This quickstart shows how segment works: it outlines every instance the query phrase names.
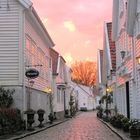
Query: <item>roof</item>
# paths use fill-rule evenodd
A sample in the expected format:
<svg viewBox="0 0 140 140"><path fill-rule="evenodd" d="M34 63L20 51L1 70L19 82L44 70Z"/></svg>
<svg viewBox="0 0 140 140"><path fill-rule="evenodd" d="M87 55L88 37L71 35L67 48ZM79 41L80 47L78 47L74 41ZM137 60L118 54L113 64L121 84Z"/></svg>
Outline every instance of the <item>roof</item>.
<svg viewBox="0 0 140 140"><path fill-rule="evenodd" d="M29 0L18 0L18 1L24 8L29 9L31 9L28 11L31 11L27 13L32 14L33 14L35 18L36 19L43 30L45 34L49 40L50 44L51 42L51 47L53 47L55 45L53 41L48 33L48 32L45 27L37 13L33 6L33 3Z"/></svg>
<svg viewBox="0 0 140 140"><path fill-rule="evenodd" d="M116 50L115 41L112 41L112 22L108 22L110 23L107 23L107 30L109 42L110 52L111 57L112 69L115 70L116 70Z"/></svg>
<svg viewBox="0 0 140 140"><path fill-rule="evenodd" d="M91 92L90 94L90 87L78 84L76 84L78 88L79 87L82 91L85 91L83 92L87 94L85 95L92 96Z"/></svg>
<svg viewBox="0 0 140 140"><path fill-rule="evenodd" d="M57 75L57 67L58 63L59 53L53 49L51 47L50 50L50 54L52 61L52 67L53 75Z"/></svg>

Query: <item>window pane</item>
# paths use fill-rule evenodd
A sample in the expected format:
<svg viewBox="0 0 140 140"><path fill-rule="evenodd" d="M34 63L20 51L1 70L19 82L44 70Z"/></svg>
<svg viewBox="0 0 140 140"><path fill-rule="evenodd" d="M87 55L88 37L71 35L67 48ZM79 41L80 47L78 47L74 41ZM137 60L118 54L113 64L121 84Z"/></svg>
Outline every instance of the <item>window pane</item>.
<svg viewBox="0 0 140 140"><path fill-rule="evenodd" d="M30 64L30 41L27 37L26 39L25 44L26 50L25 48L26 54L25 58L26 56L26 64Z"/></svg>
<svg viewBox="0 0 140 140"><path fill-rule="evenodd" d="M32 44L31 55L32 61L32 65L35 65L35 46L36 45Z"/></svg>

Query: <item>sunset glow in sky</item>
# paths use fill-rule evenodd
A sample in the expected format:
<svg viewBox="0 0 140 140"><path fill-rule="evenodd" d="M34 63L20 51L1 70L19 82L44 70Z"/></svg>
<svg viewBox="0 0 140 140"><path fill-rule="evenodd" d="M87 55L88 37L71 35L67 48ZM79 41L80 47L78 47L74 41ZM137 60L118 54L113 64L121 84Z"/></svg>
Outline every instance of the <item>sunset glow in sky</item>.
<svg viewBox="0 0 140 140"><path fill-rule="evenodd" d="M88 60L95 61L97 60L97 49L103 47L103 27L104 21L110 22L112 18L112 0L32 0L34 8L35 8L38 14L42 20L55 44L56 44L54 48L56 50L64 57L68 64L72 63L77 60L78 61Z"/></svg>

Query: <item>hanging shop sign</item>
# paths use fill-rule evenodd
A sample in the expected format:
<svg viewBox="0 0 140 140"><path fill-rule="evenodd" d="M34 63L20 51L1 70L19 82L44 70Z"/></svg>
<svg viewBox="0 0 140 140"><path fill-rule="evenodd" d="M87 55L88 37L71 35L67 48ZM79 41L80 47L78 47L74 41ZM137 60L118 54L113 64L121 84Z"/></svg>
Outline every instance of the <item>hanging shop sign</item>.
<svg viewBox="0 0 140 140"><path fill-rule="evenodd" d="M26 77L32 79L34 79L38 77L39 75L39 71L33 68L29 68L31 69L27 69L25 73Z"/></svg>

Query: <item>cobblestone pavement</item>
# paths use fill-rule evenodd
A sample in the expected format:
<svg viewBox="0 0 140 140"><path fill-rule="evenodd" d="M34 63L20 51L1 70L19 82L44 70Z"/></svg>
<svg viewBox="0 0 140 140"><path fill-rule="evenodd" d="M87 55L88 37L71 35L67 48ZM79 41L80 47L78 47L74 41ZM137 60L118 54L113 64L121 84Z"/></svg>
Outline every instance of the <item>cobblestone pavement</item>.
<svg viewBox="0 0 140 140"><path fill-rule="evenodd" d="M50 128L46 130L36 134L24 138L21 140L120 140L120 138L115 134L112 131L96 118L96 113L94 112L84 112L69 121L65 122L61 124Z"/></svg>

